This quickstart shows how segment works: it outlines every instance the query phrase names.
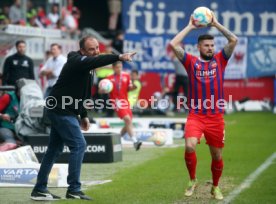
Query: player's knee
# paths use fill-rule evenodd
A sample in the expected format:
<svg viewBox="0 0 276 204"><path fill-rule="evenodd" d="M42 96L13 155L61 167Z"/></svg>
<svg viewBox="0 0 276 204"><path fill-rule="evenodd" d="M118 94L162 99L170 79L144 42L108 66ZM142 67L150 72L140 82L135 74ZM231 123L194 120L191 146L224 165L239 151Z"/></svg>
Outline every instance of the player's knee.
<svg viewBox="0 0 276 204"><path fill-rule="evenodd" d="M131 124L131 120L130 117L127 116L124 118L125 124L129 124L127 125Z"/></svg>
<svg viewBox="0 0 276 204"><path fill-rule="evenodd" d="M185 139L185 151L188 152L194 152L196 150L197 140L192 138L187 138L189 139Z"/></svg>
<svg viewBox="0 0 276 204"><path fill-rule="evenodd" d="M194 152L196 149L196 145L195 145L191 143L186 143L185 146L185 151L188 152Z"/></svg>
<svg viewBox="0 0 276 204"><path fill-rule="evenodd" d="M220 152L216 152L212 153L212 158L213 160L218 161L222 159L222 156Z"/></svg>

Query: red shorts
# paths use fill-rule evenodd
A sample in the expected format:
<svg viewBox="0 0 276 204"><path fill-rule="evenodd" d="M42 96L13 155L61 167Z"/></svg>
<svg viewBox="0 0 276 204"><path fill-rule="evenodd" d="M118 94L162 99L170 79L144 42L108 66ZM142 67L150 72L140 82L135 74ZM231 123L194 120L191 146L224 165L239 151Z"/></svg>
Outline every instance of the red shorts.
<svg viewBox="0 0 276 204"><path fill-rule="evenodd" d="M225 134L224 128L225 124L224 123L223 114L205 115L199 114L201 115L195 114L189 114L187 120L185 127L185 133L184 137L186 138L191 137L195 137L198 139L198 143L200 143L200 140L202 136L204 136L208 145L220 148L224 147L224 136L225 138L224 132Z"/></svg>
<svg viewBox="0 0 276 204"><path fill-rule="evenodd" d="M131 119L132 117L132 113L131 109L127 108L123 109L121 109L115 110L119 118L122 119L126 116L129 115Z"/></svg>

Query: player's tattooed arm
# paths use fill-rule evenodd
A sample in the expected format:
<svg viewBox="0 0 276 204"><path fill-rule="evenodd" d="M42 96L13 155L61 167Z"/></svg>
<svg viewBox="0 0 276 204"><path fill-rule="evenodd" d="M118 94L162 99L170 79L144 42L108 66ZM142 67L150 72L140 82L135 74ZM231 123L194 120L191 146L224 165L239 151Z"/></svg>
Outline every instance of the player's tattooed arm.
<svg viewBox="0 0 276 204"><path fill-rule="evenodd" d="M232 54L237 43L238 39L234 34L224 27L222 27L220 31L221 31L224 36L228 39L228 43L225 45L224 50L225 55L226 55L229 59Z"/></svg>
<svg viewBox="0 0 276 204"><path fill-rule="evenodd" d="M173 38L170 42L170 44L175 54L178 58L178 59L182 60L184 56L185 51L181 46L182 43L184 39L188 34L190 31L196 28L192 23L192 19L190 18L189 24Z"/></svg>
<svg viewBox="0 0 276 204"><path fill-rule="evenodd" d="M215 16L213 12L213 19L212 26L216 27L223 35L227 38L228 42L225 46L224 48L224 52L227 57L230 58L238 41L238 37L233 33L230 31L225 27L218 22L216 17Z"/></svg>
<svg viewBox="0 0 276 204"><path fill-rule="evenodd" d="M179 45L175 46L172 46L172 49L176 56L179 60L183 60L185 52L185 50Z"/></svg>

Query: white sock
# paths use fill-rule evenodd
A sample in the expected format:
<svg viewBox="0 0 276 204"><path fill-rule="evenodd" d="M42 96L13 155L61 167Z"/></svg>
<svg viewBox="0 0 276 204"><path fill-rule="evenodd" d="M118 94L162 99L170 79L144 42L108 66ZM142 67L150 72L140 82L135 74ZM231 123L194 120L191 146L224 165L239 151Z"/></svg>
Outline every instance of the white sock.
<svg viewBox="0 0 276 204"><path fill-rule="evenodd" d="M136 143L138 141L136 137L137 136L132 136L131 138L134 143Z"/></svg>

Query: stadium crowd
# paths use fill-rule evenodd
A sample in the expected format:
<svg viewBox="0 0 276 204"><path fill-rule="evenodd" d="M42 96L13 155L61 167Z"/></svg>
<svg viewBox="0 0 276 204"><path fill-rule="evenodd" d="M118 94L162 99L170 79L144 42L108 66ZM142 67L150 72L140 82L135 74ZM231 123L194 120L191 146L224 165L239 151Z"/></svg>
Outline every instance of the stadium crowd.
<svg viewBox="0 0 276 204"><path fill-rule="evenodd" d="M79 27L80 11L74 4L73 0L67 0L67 6L60 8L60 5L56 3L52 3L49 8L48 14L43 6L34 4L34 1L28 0L26 7L26 13L23 12L22 7L22 0L14 0L12 5L3 5L0 11L0 25L5 25L12 24L24 26L29 26L33 27L46 28L59 29L63 31L66 37L70 37L77 40L80 33Z"/></svg>

